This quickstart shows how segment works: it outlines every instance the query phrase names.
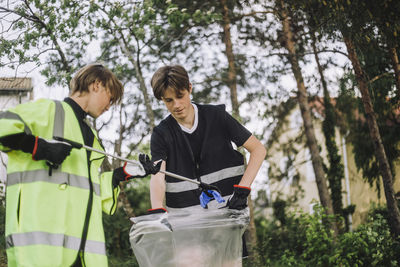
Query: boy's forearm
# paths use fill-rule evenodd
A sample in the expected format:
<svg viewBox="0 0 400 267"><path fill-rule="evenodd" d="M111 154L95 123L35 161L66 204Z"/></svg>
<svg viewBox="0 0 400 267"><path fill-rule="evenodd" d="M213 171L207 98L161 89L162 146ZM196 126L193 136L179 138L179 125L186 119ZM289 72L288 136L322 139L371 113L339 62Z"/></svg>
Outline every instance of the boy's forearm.
<svg viewBox="0 0 400 267"><path fill-rule="evenodd" d="M150 195L151 205L152 209L154 209L163 207L166 186L165 183L165 175L161 173L157 173L157 174L151 176L150 185ZM165 162L163 162L161 166L161 170L165 170Z"/></svg>
<svg viewBox="0 0 400 267"><path fill-rule="evenodd" d="M152 209L160 208L163 207L163 204L165 192L165 185L164 188L159 184L157 184L151 183L150 187L150 191L151 205Z"/></svg>
<svg viewBox="0 0 400 267"><path fill-rule="evenodd" d="M256 176L266 155L266 150L259 140L257 139L253 136L251 136L248 141L247 140L243 146L250 152L250 157L245 171L239 184L241 186L250 187Z"/></svg>

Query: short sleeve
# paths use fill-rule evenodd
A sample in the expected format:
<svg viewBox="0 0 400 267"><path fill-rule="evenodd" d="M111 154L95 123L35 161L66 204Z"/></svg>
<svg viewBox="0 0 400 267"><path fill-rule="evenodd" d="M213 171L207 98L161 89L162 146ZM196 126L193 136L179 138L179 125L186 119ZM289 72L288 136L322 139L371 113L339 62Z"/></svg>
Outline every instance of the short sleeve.
<svg viewBox="0 0 400 267"><path fill-rule="evenodd" d="M167 158L167 146L163 137L158 128L154 128L151 138L150 147L152 159L154 161L156 161L161 159L165 161Z"/></svg>
<svg viewBox="0 0 400 267"><path fill-rule="evenodd" d="M228 113L225 110L225 115L224 117L227 133L231 141L232 141L239 147L243 145L248 139L251 135L252 135L250 131L248 130Z"/></svg>

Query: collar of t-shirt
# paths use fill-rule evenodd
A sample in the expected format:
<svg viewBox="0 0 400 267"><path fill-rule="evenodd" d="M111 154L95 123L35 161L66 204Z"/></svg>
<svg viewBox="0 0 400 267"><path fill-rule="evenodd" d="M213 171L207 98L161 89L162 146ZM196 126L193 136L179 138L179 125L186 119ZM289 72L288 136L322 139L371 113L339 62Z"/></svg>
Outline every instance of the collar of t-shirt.
<svg viewBox="0 0 400 267"><path fill-rule="evenodd" d="M196 104L192 103L191 103L194 109L194 117L195 115L194 122L192 128L190 128L190 129L178 123L182 130L183 131L189 134L191 134L197 129L198 123L198 109Z"/></svg>

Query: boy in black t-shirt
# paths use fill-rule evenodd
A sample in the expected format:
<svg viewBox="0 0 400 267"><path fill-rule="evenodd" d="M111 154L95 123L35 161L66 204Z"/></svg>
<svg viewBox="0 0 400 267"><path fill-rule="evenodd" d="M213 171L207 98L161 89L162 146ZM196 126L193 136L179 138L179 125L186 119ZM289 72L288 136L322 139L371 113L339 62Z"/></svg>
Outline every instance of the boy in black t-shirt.
<svg viewBox="0 0 400 267"><path fill-rule="evenodd" d="M266 150L257 138L225 111L225 105L203 105L192 103L190 99L192 87L186 70L181 65L163 66L155 72L151 81L153 92L156 98L163 101L170 115L154 128L151 138L151 152L153 161L162 160L161 169L217 186L220 190L222 196L227 200L227 204L223 203L219 204L214 199L208 203L208 208L216 208L227 205L230 209L244 209L247 205L247 198L250 192L250 187L266 155ZM151 177L150 188L152 210L150 212L164 212L164 197L166 201L166 208L170 211L183 208L193 209L200 208L199 196L202 192L196 185L185 181L181 181L159 172ZM232 141L238 147L242 146L251 154L247 167L245 169L243 156L233 148Z"/></svg>

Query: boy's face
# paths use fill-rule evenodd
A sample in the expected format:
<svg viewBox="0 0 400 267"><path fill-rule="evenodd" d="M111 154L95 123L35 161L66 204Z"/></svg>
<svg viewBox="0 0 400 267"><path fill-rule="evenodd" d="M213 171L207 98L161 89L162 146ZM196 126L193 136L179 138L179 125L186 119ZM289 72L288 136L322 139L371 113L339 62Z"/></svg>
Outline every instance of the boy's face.
<svg viewBox="0 0 400 267"><path fill-rule="evenodd" d="M191 113L191 107L192 107L191 103L190 96L192 89L191 85L190 84L189 90L182 90L177 94L173 88L168 88L165 92L162 98L163 101L168 110L172 115L178 122L184 122L188 117Z"/></svg>
<svg viewBox="0 0 400 267"><path fill-rule="evenodd" d="M89 90L90 98L88 108L88 114L94 118L98 117L110 108L111 104L111 94L109 89L104 86L101 82L97 81L92 84L92 86Z"/></svg>

